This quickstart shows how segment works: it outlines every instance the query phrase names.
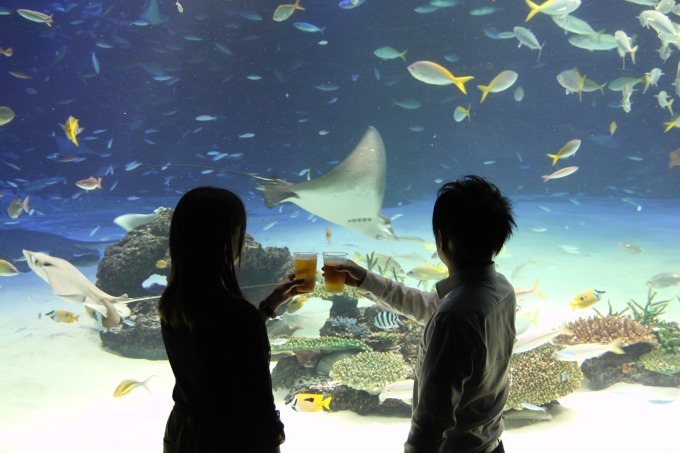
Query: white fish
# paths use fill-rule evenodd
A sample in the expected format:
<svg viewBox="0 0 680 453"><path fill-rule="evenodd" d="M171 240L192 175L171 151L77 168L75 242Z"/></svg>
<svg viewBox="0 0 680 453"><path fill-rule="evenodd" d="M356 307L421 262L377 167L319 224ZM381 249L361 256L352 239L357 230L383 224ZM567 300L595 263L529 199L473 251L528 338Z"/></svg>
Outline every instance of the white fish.
<svg viewBox="0 0 680 453"><path fill-rule="evenodd" d="M618 45L613 35L602 33L597 33L595 34L569 36L568 42L574 46L580 48L591 51L600 51L617 49Z"/></svg>
<svg viewBox="0 0 680 453"><path fill-rule="evenodd" d="M618 354L623 354L626 352L621 348L622 346L623 338L617 338L608 344L594 343L570 345L561 350L557 351L553 354L555 359L559 361L571 361L578 362L580 366L583 361L600 356L608 352L612 352Z"/></svg>
<svg viewBox="0 0 680 453"><path fill-rule="evenodd" d="M126 171L130 171L138 167L143 164L141 162L133 161L125 164L125 167L124 167Z"/></svg>
<svg viewBox="0 0 680 453"><path fill-rule="evenodd" d="M518 77L518 75L515 71L509 70L504 70L495 77L492 80L488 85L478 85L478 89L482 90L482 94L480 104L484 101L488 93L498 93L503 91L509 88L514 84Z"/></svg>
<svg viewBox="0 0 680 453"><path fill-rule="evenodd" d="M597 32L585 21L572 15L560 16L553 15L551 17L554 23L567 32L578 34L596 34Z"/></svg>
<svg viewBox="0 0 680 453"><path fill-rule="evenodd" d="M617 44L617 50L619 55L623 61L623 69L625 69L625 58L626 54L630 54L631 60L634 65L635 63L635 54L639 46L632 47L632 40L623 30L619 30L614 33L615 40Z"/></svg>
<svg viewBox="0 0 680 453"><path fill-rule="evenodd" d="M264 227L263 227L262 231L266 231L270 229L278 223L279 222L275 221L270 223Z"/></svg>
<svg viewBox="0 0 680 453"><path fill-rule="evenodd" d="M567 328L565 322L560 328L546 330L532 329L517 337L511 353L516 354L528 351L550 342L559 335L573 335L573 332Z"/></svg>
<svg viewBox="0 0 680 453"><path fill-rule="evenodd" d="M405 57L407 50L401 52L389 46L385 46L374 50L374 55L384 60L390 60L400 58L405 62L406 61Z"/></svg>
<svg viewBox="0 0 680 453"><path fill-rule="evenodd" d="M386 399L398 399L409 405L412 404L414 381L413 379L406 379L391 383L384 387L379 396L379 401L381 405Z"/></svg>
<svg viewBox="0 0 680 453"><path fill-rule="evenodd" d="M212 121L217 119L217 117L216 116L204 114L205 115L199 115L195 117L195 120L200 121Z"/></svg>
<svg viewBox="0 0 680 453"><path fill-rule="evenodd" d="M540 60L542 49L545 43L541 45L535 35L528 28L517 26L513 28L514 35L520 43L518 47L522 47L520 46L523 45L533 50L539 50L538 54L537 61Z"/></svg>
<svg viewBox="0 0 680 453"><path fill-rule="evenodd" d="M94 52L92 52L91 55L91 57L93 68L96 74L99 74L100 72L100 65L99 61Z"/></svg>
<svg viewBox="0 0 680 453"><path fill-rule="evenodd" d="M525 0L530 9L530 11L525 20L526 23L539 12L545 14L550 15L565 16L574 11L580 6L582 0L547 0L539 6L530 0Z"/></svg>
<svg viewBox="0 0 680 453"><path fill-rule="evenodd" d="M546 181L553 179L557 179L565 177L570 175L577 171L579 167L575 166L566 167L556 171L549 175L544 175L541 177L545 183Z"/></svg>

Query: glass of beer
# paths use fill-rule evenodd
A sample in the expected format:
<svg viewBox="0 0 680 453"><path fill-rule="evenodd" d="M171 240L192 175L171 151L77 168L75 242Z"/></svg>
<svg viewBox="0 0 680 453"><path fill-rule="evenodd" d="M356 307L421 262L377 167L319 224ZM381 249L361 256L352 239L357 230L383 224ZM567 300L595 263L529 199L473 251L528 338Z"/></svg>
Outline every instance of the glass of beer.
<svg viewBox="0 0 680 453"><path fill-rule="evenodd" d="M344 291L345 277L345 273L335 271L335 266L346 264L347 253L343 252L323 252L323 258L325 277L325 287L327 292L336 293L340 293Z"/></svg>
<svg viewBox="0 0 680 453"><path fill-rule="evenodd" d="M294 252L294 263L295 279L305 279L305 282L297 287L297 291L300 293L308 293L314 290L316 281L317 261L317 253L311 252Z"/></svg>

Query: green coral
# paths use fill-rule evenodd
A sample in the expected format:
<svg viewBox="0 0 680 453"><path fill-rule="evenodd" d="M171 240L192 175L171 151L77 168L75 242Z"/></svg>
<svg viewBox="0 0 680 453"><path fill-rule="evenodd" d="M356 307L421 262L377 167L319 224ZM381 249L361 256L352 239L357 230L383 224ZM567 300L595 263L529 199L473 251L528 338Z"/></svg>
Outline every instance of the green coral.
<svg viewBox="0 0 680 453"><path fill-rule="evenodd" d="M670 376L674 375L680 372L680 355L662 350L654 350L641 356L638 361L645 369L662 374Z"/></svg>
<svg viewBox="0 0 680 453"><path fill-rule="evenodd" d="M553 355L556 351L565 347L548 343L539 347L523 353L513 355L510 360L509 373L509 394L505 409L523 409L522 403L527 403L539 406L558 399L575 391L580 387L583 375L577 362L556 361Z"/></svg>
<svg viewBox="0 0 680 453"><path fill-rule="evenodd" d="M656 334L661 348L667 352L680 352L680 329L677 322L661 322L654 331Z"/></svg>
<svg viewBox="0 0 680 453"><path fill-rule="evenodd" d="M384 388L387 385L405 378L408 371L401 357L395 354L383 352L362 352L353 357L341 360L335 363L330 373L330 377L342 384L357 390L363 390L374 395L378 395Z"/></svg>
<svg viewBox="0 0 680 453"><path fill-rule="evenodd" d="M654 298L657 296L657 292L653 291L650 285L648 292L647 301L644 306L631 299L627 306L631 309L633 319L644 325L654 325L660 322L661 315L664 314L668 306L672 299L670 299L654 302Z"/></svg>
<svg viewBox="0 0 680 453"><path fill-rule="evenodd" d="M323 336L318 338L308 337L291 337L285 343L272 345L271 348L272 353L276 353L286 351L310 351L314 350L324 352L342 351L349 350L372 351L372 348L360 340L349 338Z"/></svg>

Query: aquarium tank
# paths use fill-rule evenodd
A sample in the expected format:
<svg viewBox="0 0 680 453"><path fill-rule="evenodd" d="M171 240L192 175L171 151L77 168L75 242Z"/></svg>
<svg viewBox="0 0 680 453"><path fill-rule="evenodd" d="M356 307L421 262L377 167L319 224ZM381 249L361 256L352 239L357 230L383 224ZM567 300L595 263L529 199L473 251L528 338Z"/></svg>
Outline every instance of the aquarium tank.
<svg viewBox="0 0 680 453"><path fill-rule="evenodd" d="M431 228L432 205L442 183L477 174L496 184L513 202L518 229L494 261L516 290L518 347L511 360L503 442L507 451L678 451L672 434L680 400L680 116L680 6L672 0L417 0L260 0L4 1L0 7L0 357L0 450L8 452L161 452L163 430L172 405L174 379L161 341L156 303L172 267L167 248L168 224L178 200L189 189L204 185L228 188L245 200L249 235L238 280L253 305L292 269L295 251L317 255L315 291L290 301L267 326L272 352L271 369L276 404L287 432L282 452L401 452L409 430L414 359L423 327L404 316L382 310L347 286L340 292L327 291L321 272L322 252L336 252L385 277L428 292L448 273L437 255ZM231 373L241 371L228 350L214 360ZM305 393L314 404L294 404ZM234 324L224 311L224 330ZM250 391L247 382L232 392ZM542 340L525 345L530 335Z"/></svg>

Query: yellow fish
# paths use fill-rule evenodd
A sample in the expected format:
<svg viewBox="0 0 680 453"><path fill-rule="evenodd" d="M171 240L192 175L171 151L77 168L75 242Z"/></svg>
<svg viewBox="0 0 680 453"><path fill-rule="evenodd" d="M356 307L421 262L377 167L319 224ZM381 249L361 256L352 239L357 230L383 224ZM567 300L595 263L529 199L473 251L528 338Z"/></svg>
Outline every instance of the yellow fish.
<svg viewBox="0 0 680 453"><path fill-rule="evenodd" d="M299 393L294 396L288 403L292 402L292 409L299 412L317 412L323 409L330 410L330 404L332 397L324 398L323 394Z"/></svg>
<svg viewBox="0 0 680 453"><path fill-rule="evenodd" d="M168 267L168 263L166 260L160 259L155 263L156 268L160 269L164 269Z"/></svg>
<svg viewBox="0 0 680 453"><path fill-rule="evenodd" d="M70 115L66 122L63 126L66 136L77 146L79 146L77 139L77 135L81 133L84 129L80 128L78 124L79 120Z"/></svg>
<svg viewBox="0 0 680 453"><path fill-rule="evenodd" d="M18 271L14 265L7 261L3 259L0 259L0 276L13 276L18 274Z"/></svg>
<svg viewBox="0 0 680 453"><path fill-rule="evenodd" d="M552 165L555 166L558 160L567 158L573 156L578 150L581 144L581 140L575 139L568 142L555 154L547 154L547 156L553 159Z"/></svg>
<svg viewBox="0 0 680 453"><path fill-rule="evenodd" d="M278 6L275 10L273 16L273 20L279 22L287 20L294 12L296 10L306 10L299 5L300 0L296 0L295 4L283 4Z"/></svg>
<svg viewBox="0 0 680 453"><path fill-rule="evenodd" d="M441 280L448 277L448 268L443 265L439 265L425 264L416 267L410 270L406 274L407 276L415 279L420 281L437 280Z"/></svg>
<svg viewBox="0 0 680 453"><path fill-rule="evenodd" d="M287 312L290 313L294 313L300 310L308 300L306 296L302 295L298 295L293 298L289 303L287 307Z"/></svg>
<svg viewBox="0 0 680 453"><path fill-rule="evenodd" d="M18 199L13 201L7 209L8 214L10 218L15 219L19 217L23 212L29 213L29 203L30 199L27 195L24 200Z"/></svg>
<svg viewBox="0 0 680 453"><path fill-rule="evenodd" d="M460 122L462 121L467 117L469 122L471 118L470 113L471 103L470 105L469 103L467 108L461 106L457 106L454 111L453 115L456 122Z"/></svg>
<svg viewBox="0 0 680 453"><path fill-rule="evenodd" d="M125 380L120 383L114 391L113 396L116 397L124 396L136 388L142 386L151 392L146 383L152 378L157 376L151 374L147 379L143 381L129 380Z"/></svg>
<svg viewBox="0 0 680 453"><path fill-rule="evenodd" d="M673 128L680 128L680 115L673 120L669 122L665 122L663 123L666 127L664 131L664 133L670 132L669 131Z"/></svg>
<svg viewBox="0 0 680 453"><path fill-rule="evenodd" d="M583 309L587 308L591 306L600 300L602 295L606 291L601 291L594 289L590 289L579 294L571 301L569 303L572 309L572 310Z"/></svg>
<svg viewBox="0 0 680 453"><path fill-rule="evenodd" d="M609 126L610 136L613 136L616 131L617 127L617 123L614 121L612 121Z"/></svg>
<svg viewBox="0 0 680 453"><path fill-rule="evenodd" d="M467 94L465 86L465 83L473 79L473 76L466 76L456 77L448 70L439 64L429 61L417 61L408 66L408 69L412 76L418 80L428 84L437 85L446 85L453 84L461 90L463 94Z"/></svg>
<svg viewBox="0 0 680 453"><path fill-rule="evenodd" d="M53 310L45 314L45 315L58 322L68 323L72 323L78 320L80 316L71 312L63 310Z"/></svg>

